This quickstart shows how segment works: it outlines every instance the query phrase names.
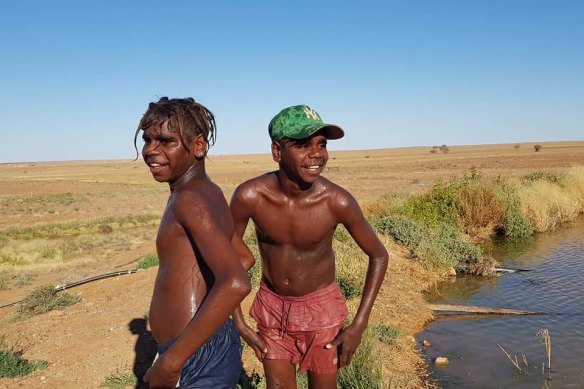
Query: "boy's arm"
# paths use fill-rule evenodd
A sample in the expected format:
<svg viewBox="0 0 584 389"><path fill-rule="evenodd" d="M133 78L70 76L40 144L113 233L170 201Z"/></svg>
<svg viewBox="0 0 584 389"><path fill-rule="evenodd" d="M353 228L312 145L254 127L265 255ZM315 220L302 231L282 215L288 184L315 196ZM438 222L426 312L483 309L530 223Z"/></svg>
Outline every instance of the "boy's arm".
<svg viewBox="0 0 584 389"><path fill-rule="evenodd" d="M232 244L239 257L242 264L246 271L252 268L255 263L255 258L243 239L248 223L251 217L251 211L254 206L254 201L256 198L250 191L244 192L241 188L237 188L232 197L230 204L230 208L234 225L234 234L232 238ZM267 351L265 343L254 330L245 323L242 311L239 305L232 314L234 324L240 335L244 340L254 351L257 358L261 360Z"/></svg>
<svg viewBox="0 0 584 389"><path fill-rule="evenodd" d="M174 205L175 216L190 238L194 240L196 247L207 266L213 274L214 282L205 297L197 312L188 324L181 332L174 344L164 353L160 357L151 369L150 375L158 378L165 377L171 382L171 378L180 374L180 370L186 360L210 338L232 313L251 289L249 280L231 243L231 237L225 234L214 214L212 205L202 198L191 194L176 199ZM175 377L172 386L177 382Z"/></svg>
<svg viewBox="0 0 584 389"><path fill-rule="evenodd" d="M238 256L241 263L246 271L252 268L255 264L255 259L251 251L244 241L243 238L249 221L251 217L251 211L254 205L248 195L247 198L242 197L240 188L237 188L232 197L230 204L230 209L234 225L234 233L232 239L232 245Z"/></svg>
<svg viewBox="0 0 584 389"><path fill-rule="evenodd" d="M354 353L361 340L362 335L367 326L371 311L385 275L388 263L388 255L387 251L364 216L357 202L350 194L346 193L336 205L336 209L338 213L340 222L344 225L357 244L368 255L369 260L363 293L357 312L351 324L345 328L327 348L333 347L342 344L340 367L345 366L349 364Z"/></svg>

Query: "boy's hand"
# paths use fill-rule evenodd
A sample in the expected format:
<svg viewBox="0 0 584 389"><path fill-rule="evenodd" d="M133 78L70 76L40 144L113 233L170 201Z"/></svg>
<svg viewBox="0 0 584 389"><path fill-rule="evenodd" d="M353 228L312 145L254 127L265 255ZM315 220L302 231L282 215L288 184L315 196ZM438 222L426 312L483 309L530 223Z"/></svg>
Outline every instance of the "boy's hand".
<svg viewBox="0 0 584 389"><path fill-rule="evenodd" d="M333 341L325 346L328 349L335 347L340 347L340 362L339 367L343 367L349 365L354 354L361 341L362 335L364 330L352 325L349 325L342 330Z"/></svg>
<svg viewBox="0 0 584 389"><path fill-rule="evenodd" d="M250 327L245 323L234 323L236 328L240 335L243 339L253 350L257 358L261 361L265 356L267 352L267 347L265 343L259 335Z"/></svg>
<svg viewBox="0 0 584 389"><path fill-rule="evenodd" d="M152 367L149 368L143 378L143 381L149 385L149 388L176 388L180 377L180 366L178 369L174 368L167 357L166 353L160 356L155 362Z"/></svg>

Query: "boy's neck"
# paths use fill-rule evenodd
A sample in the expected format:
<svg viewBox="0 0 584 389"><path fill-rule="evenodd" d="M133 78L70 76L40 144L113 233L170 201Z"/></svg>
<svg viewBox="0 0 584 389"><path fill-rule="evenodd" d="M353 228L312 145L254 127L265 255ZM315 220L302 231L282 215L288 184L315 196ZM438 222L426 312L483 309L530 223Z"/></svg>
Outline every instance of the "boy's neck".
<svg viewBox="0 0 584 389"><path fill-rule="evenodd" d="M314 187L314 183L298 182L291 179L280 168L276 173L281 191L288 197L300 197L308 195L311 193Z"/></svg>
<svg viewBox="0 0 584 389"><path fill-rule="evenodd" d="M192 165L177 179L173 182L169 183L170 191L175 192L179 190L184 187L193 180L203 178L207 176L205 169L204 160L196 162Z"/></svg>

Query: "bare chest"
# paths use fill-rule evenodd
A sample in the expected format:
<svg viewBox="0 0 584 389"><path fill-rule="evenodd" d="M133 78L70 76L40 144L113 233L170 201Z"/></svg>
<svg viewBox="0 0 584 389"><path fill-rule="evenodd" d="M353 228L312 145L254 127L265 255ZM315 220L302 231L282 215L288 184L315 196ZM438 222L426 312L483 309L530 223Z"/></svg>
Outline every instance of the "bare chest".
<svg viewBox="0 0 584 389"><path fill-rule="evenodd" d="M160 257L166 257L172 254L183 245L188 242L188 240L184 229L180 224L174 215L172 208L169 204L164 212L159 225L156 241L157 250Z"/></svg>
<svg viewBox="0 0 584 389"><path fill-rule="evenodd" d="M265 204L256 213L254 220L257 234L260 239L266 243L281 244L289 244L297 246L309 246L327 239L331 237L338 222L325 204Z"/></svg>

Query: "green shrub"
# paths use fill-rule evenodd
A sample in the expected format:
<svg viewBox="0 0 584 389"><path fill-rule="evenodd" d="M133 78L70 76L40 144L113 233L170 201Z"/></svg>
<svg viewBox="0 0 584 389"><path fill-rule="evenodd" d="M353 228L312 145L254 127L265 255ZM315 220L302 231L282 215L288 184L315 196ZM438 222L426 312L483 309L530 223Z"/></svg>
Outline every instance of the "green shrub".
<svg viewBox="0 0 584 389"><path fill-rule="evenodd" d="M298 371L297 372L296 379L297 385L297 389L307 389L309 388L308 379L308 375L306 372L302 373Z"/></svg>
<svg viewBox="0 0 584 389"><path fill-rule="evenodd" d="M255 266L248 270L247 274L249 279L253 289L260 285L262 273L261 272L261 263L256 262Z"/></svg>
<svg viewBox="0 0 584 389"><path fill-rule="evenodd" d="M254 258L255 262L254 266L250 269L249 269L247 273L253 288L258 287L261 281L262 272L261 271L261 258L258 245L256 240L255 235L244 235L244 241L247 246L250 250Z"/></svg>
<svg viewBox="0 0 584 389"><path fill-rule="evenodd" d="M342 389L377 389L383 387L382 380L381 358L375 346L374 337L369 328L363 335L361 343L352 358L350 365L343 368L339 371L338 380L338 387Z"/></svg>
<svg viewBox="0 0 584 389"><path fill-rule="evenodd" d="M421 195L411 195L400 207L396 206L393 212L425 225L434 225L442 223L457 225L459 224L459 218L457 206L458 189L456 183L445 183L438 181L429 192Z"/></svg>
<svg viewBox="0 0 584 389"><path fill-rule="evenodd" d="M374 226L380 233L390 235L397 241L403 244L409 249L412 256L422 260L432 268L456 267L459 271L481 274L488 273L493 261L484 255L483 250L477 245L466 240L461 232L451 225L445 224L439 224L432 226L425 226L414 221L398 217L387 216L376 220Z"/></svg>
<svg viewBox="0 0 584 389"><path fill-rule="evenodd" d="M561 182L563 175L548 172L540 171L529 173L523 176L523 180L529 182L542 181L546 181L550 183L557 184Z"/></svg>
<svg viewBox="0 0 584 389"><path fill-rule="evenodd" d="M415 254L429 262L433 267L448 266L453 266L458 268L462 262L475 263L481 260L483 255L482 250L480 247L465 240L460 232L451 226L445 225L439 225L439 226L429 229L427 238L423 239L415 250Z"/></svg>
<svg viewBox="0 0 584 389"><path fill-rule="evenodd" d="M399 216L429 227L440 225L450 225L474 237L484 238L493 234L501 223L503 215L503 209L496 185L485 182L477 171L473 169L467 174L461 178L453 179L447 182L437 181L428 192L421 194L415 194L389 202L385 200L376 204L391 204L387 211L377 211L373 218L381 216Z"/></svg>
<svg viewBox="0 0 584 389"><path fill-rule="evenodd" d="M145 269L159 265L159 260L158 256L153 254L148 254L150 255L146 255L137 265L137 269Z"/></svg>
<svg viewBox="0 0 584 389"><path fill-rule="evenodd" d="M399 334L399 330L391 326L380 324L382 325L376 325L371 328L378 340L387 345L395 344L395 340Z"/></svg>
<svg viewBox="0 0 584 389"><path fill-rule="evenodd" d="M101 385L101 387L106 387L110 389L124 389L129 386L133 386L137 385L138 381L136 377L133 373L125 372L123 373L118 373L108 376L105 380Z"/></svg>
<svg viewBox="0 0 584 389"><path fill-rule="evenodd" d="M333 239L334 239L340 242L345 243L349 242L352 239L350 235L346 229L343 225L338 225L334 232Z"/></svg>
<svg viewBox="0 0 584 389"><path fill-rule="evenodd" d="M348 300L357 297L361 296L363 286L359 283L352 279L348 277L343 275L337 274L336 280L344 296Z"/></svg>
<svg viewBox="0 0 584 389"><path fill-rule="evenodd" d="M28 374L35 370L47 368L47 361L40 361L30 362L22 357L24 351L15 347L8 347L3 337L0 341L0 377L4 377L11 378L19 376L23 376Z"/></svg>
<svg viewBox="0 0 584 389"><path fill-rule="evenodd" d="M16 312L13 317L14 320L20 320L57 309L61 309L74 304L80 301L80 296L74 296L66 292L57 293L54 287L50 285L44 285L36 288L28 295L25 298L19 305Z"/></svg>
<svg viewBox="0 0 584 389"><path fill-rule="evenodd" d="M499 233L511 238L524 238L530 236L534 233L534 229L527 217L521 212L520 200L519 199L516 188L511 185L506 183L502 183L500 194L504 207L504 211L502 223L499 228Z"/></svg>
<svg viewBox="0 0 584 389"><path fill-rule="evenodd" d="M378 218L372 221L372 225L379 233L392 236L395 240L403 244L410 249L417 247L424 238L427 229L420 224L408 219L401 217L387 216Z"/></svg>

